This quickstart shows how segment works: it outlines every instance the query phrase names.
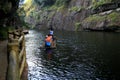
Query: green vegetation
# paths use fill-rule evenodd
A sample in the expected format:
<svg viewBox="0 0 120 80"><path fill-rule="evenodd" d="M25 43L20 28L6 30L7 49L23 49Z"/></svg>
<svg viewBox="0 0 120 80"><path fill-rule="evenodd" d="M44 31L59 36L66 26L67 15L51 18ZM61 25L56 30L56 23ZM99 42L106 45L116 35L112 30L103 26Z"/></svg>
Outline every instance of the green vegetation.
<svg viewBox="0 0 120 80"><path fill-rule="evenodd" d="M95 22L93 21L97 22L95 21L101 21L105 20L105 17L107 16L100 16L96 14L94 15L92 15L85 19L84 21L89 22Z"/></svg>
<svg viewBox="0 0 120 80"><path fill-rule="evenodd" d="M49 21L53 16L55 13L56 12L62 12L62 10L65 11L65 8L66 10L69 3L71 0L33 0L35 1L31 0L27 0L25 4L22 5L18 11L19 15L21 18L21 20L24 20L29 23L35 26L35 25L43 20L44 20L44 19ZM34 21L34 23L32 22L30 21Z"/></svg>
<svg viewBox="0 0 120 80"><path fill-rule="evenodd" d="M56 0L55 3L56 6L68 5L71 0Z"/></svg>
<svg viewBox="0 0 120 80"><path fill-rule="evenodd" d="M89 16L89 17L84 20L84 21L89 22L93 22L96 21L94 22L98 21L96 22L103 21L106 19L109 20L113 22L117 22L120 21L119 18L120 18L120 14L116 12L113 12L107 15L101 16L97 14Z"/></svg>
<svg viewBox="0 0 120 80"><path fill-rule="evenodd" d="M63 11L63 16L67 15L68 14L69 14L69 12L78 12L82 10L83 9L85 8L83 7L74 6L68 9L68 6L71 0L33 0L35 1L31 0L27 0L27 2L22 6L23 10L21 8L20 12L21 10L20 16L23 18L21 19L28 17L28 21L35 21L34 22L35 23L32 25L36 26L34 24L38 23L42 24L40 23L44 20L49 22L47 23L52 22L50 21L56 12L60 12L61 14ZM114 12L115 13L112 13L108 15L101 16L97 14L89 16L89 17L84 20L84 21L89 22L97 22L106 20L110 20L114 22L118 21L118 19L115 19L120 16L118 14ZM114 1L115 0L92 0L92 3L91 8L94 9L101 5L108 3L110 3ZM75 29L77 30L81 24L78 22L76 23L75 24ZM65 12L69 11L68 13L67 13ZM76 1L74 0L71 2ZM116 0L118 1L120 0ZM37 2L37 6L36 4ZM29 22L31 23L33 22L31 22Z"/></svg>
<svg viewBox="0 0 120 80"><path fill-rule="evenodd" d="M67 6L71 0L54 0L54 4L46 8L49 10L55 10L58 11L56 12L61 11L67 8ZM45 8L44 6L43 8Z"/></svg>
<svg viewBox="0 0 120 80"><path fill-rule="evenodd" d="M111 26L115 26L115 25L119 26L120 18L120 14L116 12L113 12L107 15L102 16L95 14L96 15L92 15L85 19L84 22L89 23L89 22L92 23L93 22L94 23L108 21L109 22L108 26L111 27Z"/></svg>
<svg viewBox="0 0 120 80"><path fill-rule="evenodd" d="M112 2L112 0L92 0L92 8L94 9L103 4Z"/></svg>
<svg viewBox="0 0 120 80"><path fill-rule="evenodd" d="M116 22L120 21L120 14L116 12L114 12L108 15L108 20L111 20L112 22Z"/></svg>
<svg viewBox="0 0 120 80"><path fill-rule="evenodd" d="M27 0L25 4L22 5L19 9L23 11L20 11L24 14L22 15L29 16L31 12L35 10L35 6L33 5L33 1L31 0ZM20 15L20 14L19 13L19 15Z"/></svg>
<svg viewBox="0 0 120 80"><path fill-rule="evenodd" d="M65 5L63 5L57 8L57 12L62 11L64 8L65 10Z"/></svg>
<svg viewBox="0 0 120 80"><path fill-rule="evenodd" d="M81 23L80 22L76 22L75 25L75 31L76 31L81 27Z"/></svg>
<svg viewBox="0 0 120 80"><path fill-rule="evenodd" d="M78 12L82 10L84 8L75 6L73 8L72 6L69 10L70 12L74 12L72 11Z"/></svg>
<svg viewBox="0 0 120 80"><path fill-rule="evenodd" d="M30 16L34 16L32 17L38 16L40 12L37 14L35 14L35 16L32 15L34 14L30 14L33 13L39 12L37 10L37 8L40 8L37 6L40 6L42 11L46 11L51 10L61 11L61 10L65 9L71 0L33 0L35 1L31 0L27 0L25 4L23 4L21 8L23 9L22 12L22 16L25 15L26 17ZM38 5L36 5L37 2ZM26 14L23 14L24 13Z"/></svg>
<svg viewBox="0 0 120 80"><path fill-rule="evenodd" d="M49 12L48 19L52 18L55 13L56 12L51 12L50 14Z"/></svg>
<svg viewBox="0 0 120 80"><path fill-rule="evenodd" d="M0 38L2 39L6 39L7 37L7 31L10 29L14 29L16 27L20 27L24 25L24 29L27 25L24 21L24 17L26 16L25 10L31 11L28 9L20 8L19 7L19 1L22 1L20 0L0 0ZM17 9L19 8L19 10Z"/></svg>

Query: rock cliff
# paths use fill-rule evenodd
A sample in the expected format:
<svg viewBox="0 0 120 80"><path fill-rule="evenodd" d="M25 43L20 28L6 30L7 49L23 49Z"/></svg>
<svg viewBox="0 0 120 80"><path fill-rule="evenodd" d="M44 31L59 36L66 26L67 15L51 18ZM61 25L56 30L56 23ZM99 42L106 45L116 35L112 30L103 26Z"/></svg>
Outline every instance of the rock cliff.
<svg viewBox="0 0 120 80"><path fill-rule="evenodd" d="M35 28L36 27L40 29L46 29L46 27L50 27L50 25L52 25L54 29L75 31L75 30L79 31L84 30L101 31L112 31L119 30L120 28L120 1L118 0L71 0L66 4L62 5L56 8L54 5L49 8L45 9L40 8L39 15L38 14L38 19L35 24Z"/></svg>

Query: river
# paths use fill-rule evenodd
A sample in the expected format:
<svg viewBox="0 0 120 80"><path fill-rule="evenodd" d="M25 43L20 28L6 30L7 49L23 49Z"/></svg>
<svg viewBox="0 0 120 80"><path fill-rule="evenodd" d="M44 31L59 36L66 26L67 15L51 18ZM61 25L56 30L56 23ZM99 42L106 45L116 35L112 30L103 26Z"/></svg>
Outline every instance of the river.
<svg viewBox="0 0 120 80"><path fill-rule="evenodd" d="M57 47L58 48L46 51L42 48L39 48L43 45L45 36L48 32L49 31L41 31L35 30L31 30L28 32L30 33L25 36L26 38L26 45L27 61L29 66L28 79L29 80L120 80L120 76L119 78L120 72L120 33L106 32L82 32L64 31L55 31L54 33L57 38Z"/></svg>

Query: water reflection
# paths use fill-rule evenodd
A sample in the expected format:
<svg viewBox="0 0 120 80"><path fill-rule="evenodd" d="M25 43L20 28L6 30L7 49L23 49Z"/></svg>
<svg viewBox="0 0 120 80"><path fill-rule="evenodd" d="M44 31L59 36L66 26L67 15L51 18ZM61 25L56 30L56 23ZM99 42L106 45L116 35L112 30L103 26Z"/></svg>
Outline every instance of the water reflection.
<svg viewBox="0 0 120 80"><path fill-rule="evenodd" d="M47 55L48 60L51 60L52 58L53 49L49 48L48 47L45 51Z"/></svg>
<svg viewBox="0 0 120 80"><path fill-rule="evenodd" d="M41 49L39 48L42 44L44 40L45 32L38 32L33 30L29 32L31 33L27 35L26 36L26 43L27 59L29 66L29 76L28 74L29 80L42 80L40 79L47 80L92 80L119 80L120 69L119 71L120 63L119 64L120 56L120 49L119 51L120 43L120 34L111 33L107 33L81 32L76 33L72 32L68 32L60 31L55 32L57 37L58 37L57 44L57 48L56 50L52 49L44 50L46 49Z"/></svg>

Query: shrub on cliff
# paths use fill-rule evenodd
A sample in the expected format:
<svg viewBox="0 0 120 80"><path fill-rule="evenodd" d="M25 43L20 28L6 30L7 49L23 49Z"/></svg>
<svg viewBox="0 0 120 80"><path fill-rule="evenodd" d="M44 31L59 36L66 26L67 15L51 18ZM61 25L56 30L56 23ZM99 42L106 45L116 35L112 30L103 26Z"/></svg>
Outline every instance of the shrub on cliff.
<svg viewBox="0 0 120 80"><path fill-rule="evenodd" d="M103 0L95 1L97 0L92 0L92 8L94 9L103 4L110 3L113 1L111 0Z"/></svg>
<svg viewBox="0 0 120 80"><path fill-rule="evenodd" d="M75 31L79 31L77 30L81 27L81 23L80 22L76 22L75 25Z"/></svg>

